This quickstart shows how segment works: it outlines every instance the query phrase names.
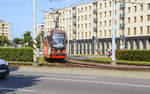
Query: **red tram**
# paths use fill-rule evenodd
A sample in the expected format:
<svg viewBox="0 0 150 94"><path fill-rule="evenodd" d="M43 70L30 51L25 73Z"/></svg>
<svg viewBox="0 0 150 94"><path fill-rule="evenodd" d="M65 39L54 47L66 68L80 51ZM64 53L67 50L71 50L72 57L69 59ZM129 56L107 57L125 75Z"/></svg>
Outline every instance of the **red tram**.
<svg viewBox="0 0 150 94"><path fill-rule="evenodd" d="M65 31L57 30L51 30L53 31L48 31L45 35L44 33L43 46L43 57L45 57L47 59L64 59L68 56L66 56L67 46L67 36Z"/></svg>

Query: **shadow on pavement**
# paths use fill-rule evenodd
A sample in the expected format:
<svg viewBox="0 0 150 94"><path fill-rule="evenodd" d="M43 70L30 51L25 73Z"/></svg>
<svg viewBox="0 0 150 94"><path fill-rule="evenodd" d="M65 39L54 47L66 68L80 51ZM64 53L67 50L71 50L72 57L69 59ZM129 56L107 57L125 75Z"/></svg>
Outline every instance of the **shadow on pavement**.
<svg viewBox="0 0 150 94"><path fill-rule="evenodd" d="M19 70L19 66L9 66L10 72L13 72Z"/></svg>
<svg viewBox="0 0 150 94"><path fill-rule="evenodd" d="M26 93L30 93L32 92L20 91L23 90L26 88L31 87L35 85L37 85L40 80L38 78L41 76L33 76L19 75L11 75L6 79L0 80L0 94L8 94L8 93L12 94L16 94L16 92L19 92L18 94L20 94L20 92L24 92ZM34 93L33 91L32 93Z"/></svg>

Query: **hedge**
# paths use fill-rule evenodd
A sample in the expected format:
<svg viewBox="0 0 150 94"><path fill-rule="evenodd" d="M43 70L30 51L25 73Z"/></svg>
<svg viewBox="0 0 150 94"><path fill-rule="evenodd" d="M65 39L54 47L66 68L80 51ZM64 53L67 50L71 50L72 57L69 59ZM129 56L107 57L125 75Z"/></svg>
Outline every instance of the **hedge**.
<svg viewBox="0 0 150 94"><path fill-rule="evenodd" d="M123 60L136 61L150 61L150 50L127 50L123 51L117 51L117 59L119 60Z"/></svg>
<svg viewBox="0 0 150 94"><path fill-rule="evenodd" d="M19 61L28 62L33 61L33 49L31 48L0 48L0 59L3 59L9 61Z"/></svg>

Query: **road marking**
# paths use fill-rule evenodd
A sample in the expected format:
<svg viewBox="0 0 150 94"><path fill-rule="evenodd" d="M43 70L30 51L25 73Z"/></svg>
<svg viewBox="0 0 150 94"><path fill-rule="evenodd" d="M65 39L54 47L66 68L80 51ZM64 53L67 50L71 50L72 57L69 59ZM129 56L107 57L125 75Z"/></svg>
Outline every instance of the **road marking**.
<svg viewBox="0 0 150 94"><path fill-rule="evenodd" d="M8 88L0 87L0 90L8 90L17 91L30 92L35 92L37 91L24 89L16 88Z"/></svg>
<svg viewBox="0 0 150 94"><path fill-rule="evenodd" d="M126 83L112 82L99 81L85 80L72 79L62 78L58 78L50 77L52 78L48 77L40 77L36 79L43 80L55 80L68 81L80 82L89 83L101 84L112 85L116 85L125 86L136 87L149 88L150 88L150 85L134 84ZM13 77L17 77L30 78L36 78L34 77L29 77L19 76L15 76Z"/></svg>
<svg viewBox="0 0 150 94"><path fill-rule="evenodd" d="M112 82L98 81L84 80L70 79L54 78L48 78L46 79L53 80L57 80L70 81L78 82L91 83L101 84L114 85L118 85L125 86L136 87L149 88L150 88L150 86L148 85L144 85L134 84L124 83Z"/></svg>
<svg viewBox="0 0 150 94"><path fill-rule="evenodd" d="M71 76L65 75L61 75L51 74L53 75L49 74L51 75L45 75L48 77L59 77L72 78L78 78L89 79L93 79L97 77L92 76ZM23 76L19 76L15 74L14 76L17 77L25 77ZM35 75L35 77L36 79L36 76L41 77L44 75ZM11 78L13 76L12 74ZM31 75L26 75L29 76Z"/></svg>

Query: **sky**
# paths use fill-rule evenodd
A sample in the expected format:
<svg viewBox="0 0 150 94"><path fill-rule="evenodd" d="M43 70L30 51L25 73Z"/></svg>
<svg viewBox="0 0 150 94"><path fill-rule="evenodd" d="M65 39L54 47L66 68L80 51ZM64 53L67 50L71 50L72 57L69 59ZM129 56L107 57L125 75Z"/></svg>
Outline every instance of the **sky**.
<svg viewBox="0 0 150 94"><path fill-rule="evenodd" d="M0 20L3 20L5 22L12 23L13 27L13 37L11 34L12 34L10 29L10 40L13 38L17 37L19 38L23 38L23 33L27 32L25 31L29 31L33 32L33 8L32 3L33 5L33 0L0 0ZM44 22L44 11L47 11L53 8L57 9L67 7L67 5L66 3L67 1L69 6L76 4L78 4L90 1L92 0L36 0L36 24L40 24ZM10 28L11 30L11 25ZM33 33L32 34L33 36Z"/></svg>

